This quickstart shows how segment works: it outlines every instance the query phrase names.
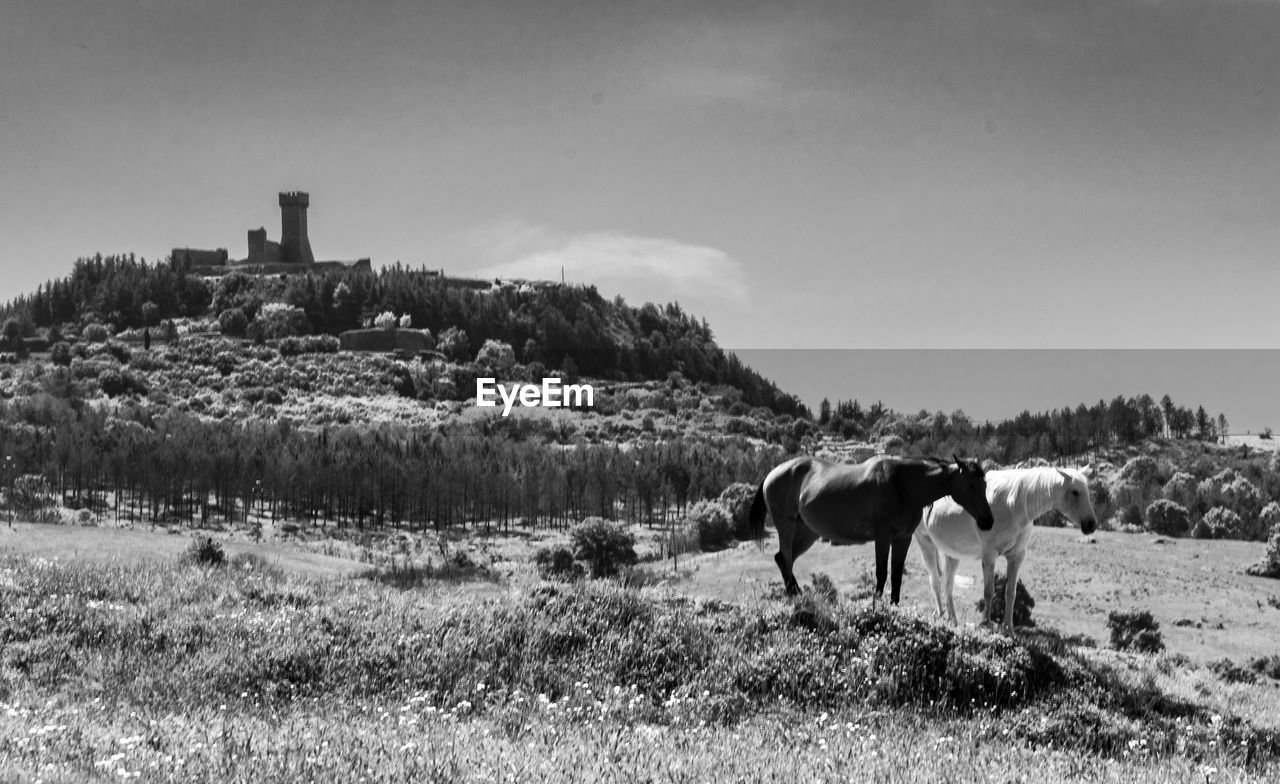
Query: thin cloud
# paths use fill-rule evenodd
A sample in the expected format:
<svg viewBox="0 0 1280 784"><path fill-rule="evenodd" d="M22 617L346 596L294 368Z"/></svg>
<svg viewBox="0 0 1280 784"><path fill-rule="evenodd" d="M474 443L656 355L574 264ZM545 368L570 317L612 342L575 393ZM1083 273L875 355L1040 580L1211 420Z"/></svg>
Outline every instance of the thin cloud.
<svg viewBox="0 0 1280 784"><path fill-rule="evenodd" d="M512 222L490 227L474 233L474 243L489 263L477 271L477 276L539 280L559 280L562 274L567 281L594 285L603 292L622 294L628 301L679 302L686 306L694 301L746 306L749 296L742 264L721 250L664 238L640 237L611 232L567 233L529 223Z"/></svg>

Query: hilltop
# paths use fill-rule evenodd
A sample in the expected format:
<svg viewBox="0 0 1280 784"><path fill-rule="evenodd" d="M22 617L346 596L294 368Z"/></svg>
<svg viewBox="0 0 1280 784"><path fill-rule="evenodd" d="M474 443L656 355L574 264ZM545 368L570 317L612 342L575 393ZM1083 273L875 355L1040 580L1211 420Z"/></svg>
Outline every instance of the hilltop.
<svg viewBox="0 0 1280 784"><path fill-rule="evenodd" d="M261 341L308 335L332 335L380 324L424 330L427 344L455 362L467 364L489 340L506 346L514 358L540 375L549 370L621 381L662 380L675 371L690 381L727 385L738 389L748 404L798 416L809 412L794 398L717 346L708 323L688 315L677 304L629 306L620 298L605 300L594 287L523 281L483 281L448 278L433 270L385 267L374 273L348 269L324 269L293 276L249 275L237 271L211 278L190 273L180 265L117 257L78 259L68 277L45 284L30 296L18 298L0 310L8 343L20 345L18 338L37 338L36 348L89 332L138 338L148 326L157 337L209 331Z"/></svg>

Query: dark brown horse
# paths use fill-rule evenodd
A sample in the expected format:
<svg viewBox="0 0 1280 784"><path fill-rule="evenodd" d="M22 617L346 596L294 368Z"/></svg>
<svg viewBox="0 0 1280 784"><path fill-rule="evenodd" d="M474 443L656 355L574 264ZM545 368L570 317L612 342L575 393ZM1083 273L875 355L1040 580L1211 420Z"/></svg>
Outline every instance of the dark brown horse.
<svg viewBox="0 0 1280 784"><path fill-rule="evenodd" d="M995 522L987 500L983 468L975 461L946 461L935 458L912 458L881 455L855 465L835 463L812 457L796 457L774 468L759 487L749 516L755 538L763 536L766 511L778 530L779 550L775 558L789 595L800 593L792 568L794 561L820 538L837 545L875 542L876 566L876 598L882 594L892 550L891 602L898 603L905 559L923 508L948 495L973 516L980 530L990 530Z"/></svg>

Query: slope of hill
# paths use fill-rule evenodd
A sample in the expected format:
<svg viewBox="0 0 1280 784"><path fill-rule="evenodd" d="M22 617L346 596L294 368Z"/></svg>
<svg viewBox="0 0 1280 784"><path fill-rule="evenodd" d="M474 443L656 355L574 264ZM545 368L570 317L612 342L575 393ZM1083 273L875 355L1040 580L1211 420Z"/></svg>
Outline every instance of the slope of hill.
<svg viewBox="0 0 1280 784"><path fill-rule="evenodd" d="M749 406L765 406L780 413L807 414L802 404L716 345L709 325L684 313L678 305L631 307L620 299L606 300L592 287L538 282L483 282L450 279L430 270L387 267L373 273L334 269L291 276L253 276L237 273L206 279L162 263L153 265L127 257L98 257L78 260L67 278L50 282L0 309L7 341L39 331L47 344L77 334L97 323L106 325L109 333L152 326L159 332L176 332L179 319L200 320L232 335L272 338L302 334L330 334L370 326L380 315L428 330L440 349L453 360L466 363L490 340L507 344L520 362L536 366L538 376L547 368L619 380L663 379L675 371L692 381L726 384L739 389Z"/></svg>

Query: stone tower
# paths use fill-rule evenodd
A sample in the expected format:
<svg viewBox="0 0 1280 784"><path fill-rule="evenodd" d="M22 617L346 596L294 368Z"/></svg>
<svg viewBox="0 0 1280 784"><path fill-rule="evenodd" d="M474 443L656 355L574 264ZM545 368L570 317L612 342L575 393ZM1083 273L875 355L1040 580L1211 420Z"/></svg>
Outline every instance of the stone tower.
<svg viewBox="0 0 1280 784"><path fill-rule="evenodd" d="M279 204L281 208L282 228L280 247L281 262L291 264L312 264L315 260L309 243L306 214L309 203L309 196L306 192L293 191L279 193Z"/></svg>

